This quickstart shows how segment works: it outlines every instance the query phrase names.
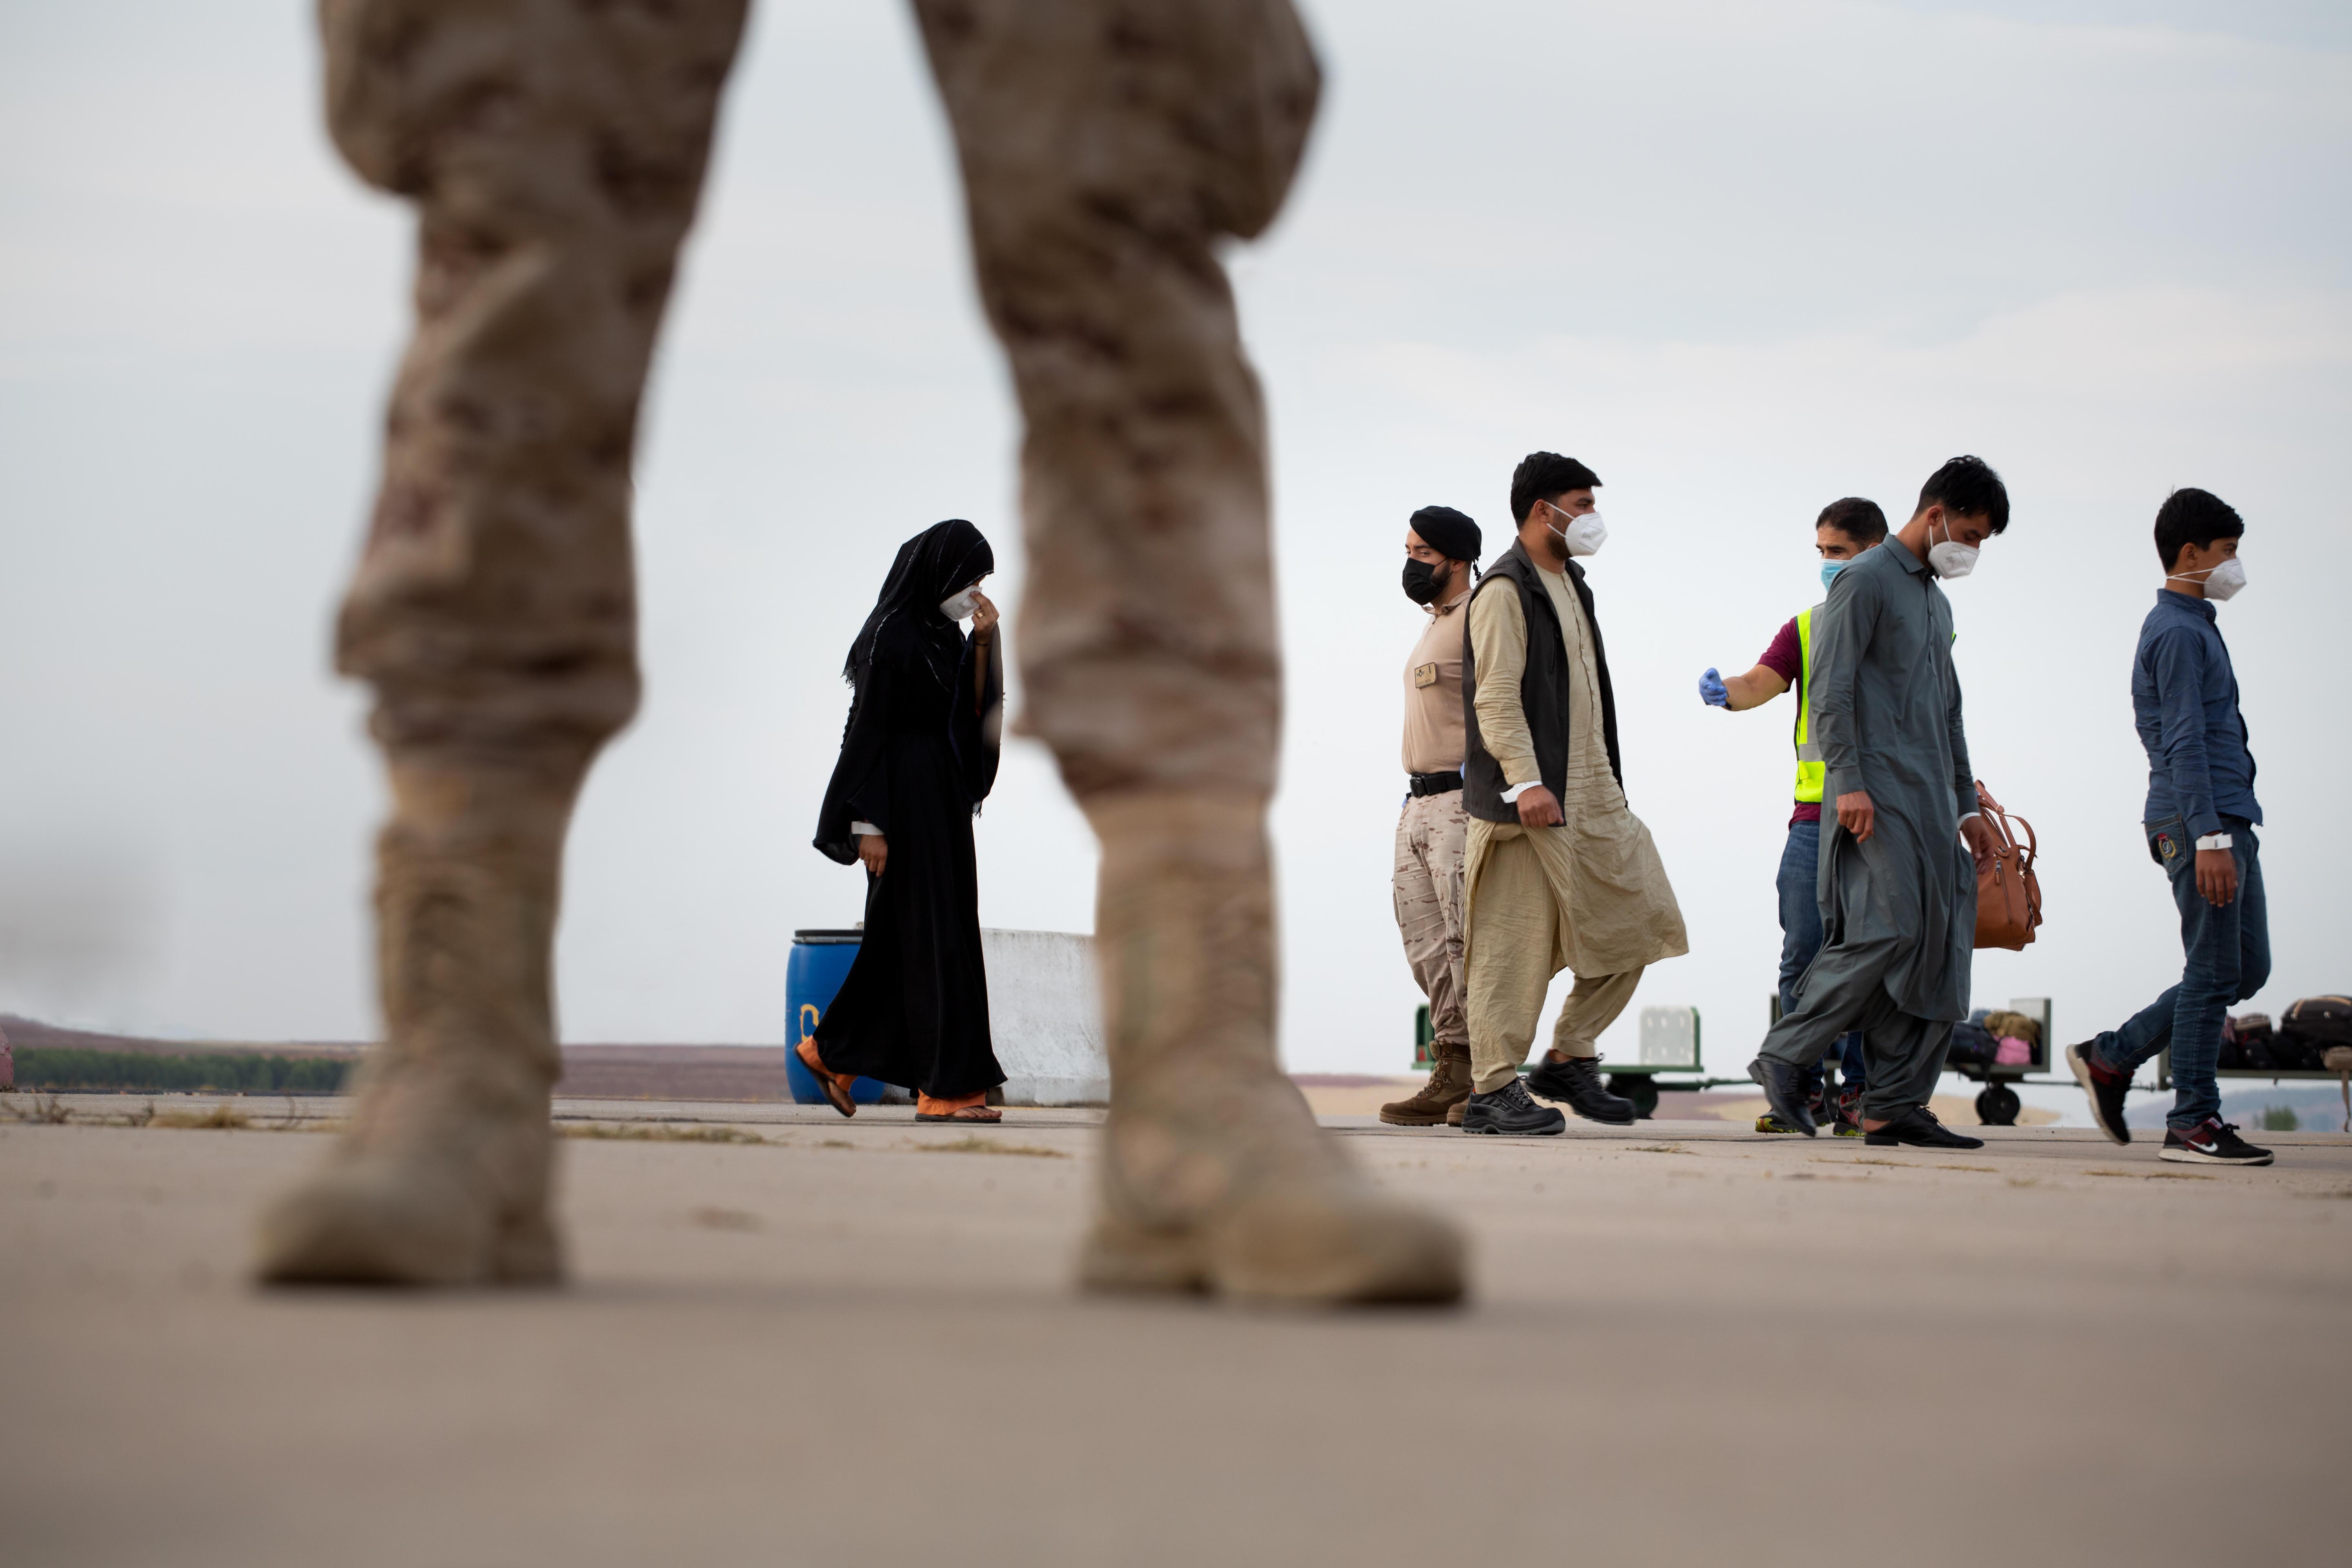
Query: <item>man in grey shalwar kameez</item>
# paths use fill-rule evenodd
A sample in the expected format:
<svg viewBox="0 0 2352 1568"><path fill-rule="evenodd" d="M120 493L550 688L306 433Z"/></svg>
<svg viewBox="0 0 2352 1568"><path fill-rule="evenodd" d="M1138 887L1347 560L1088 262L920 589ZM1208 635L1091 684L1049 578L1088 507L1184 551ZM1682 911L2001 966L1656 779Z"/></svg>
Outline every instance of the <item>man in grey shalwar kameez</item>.
<svg viewBox="0 0 2352 1568"><path fill-rule="evenodd" d="M1952 654L1951 605L1936 580L1967 575L1983 540L2006 529L2009 501L1999 476L1978 458L1961 457L1930 476L1910 523L1835 577L1816 630L1810 730L1827 770L1824 795L1837 808L1822 839L1818 879L1825 942L1798 984L1798 1005L1769 1030L1750 1074L1764 1087L1775 1115L1811 1136L1816 1131L1803 1101L1802 1072L1818 1059L1821 1041L1854 1027L1864 1030L1867 1083L1861 1116L1867 1143L1977 1148L1981 1142L1945 1130L1927 1109L1957 1021L1967 1016L1975 926L1976 873L1995 845L1978 811Z"/></svg>

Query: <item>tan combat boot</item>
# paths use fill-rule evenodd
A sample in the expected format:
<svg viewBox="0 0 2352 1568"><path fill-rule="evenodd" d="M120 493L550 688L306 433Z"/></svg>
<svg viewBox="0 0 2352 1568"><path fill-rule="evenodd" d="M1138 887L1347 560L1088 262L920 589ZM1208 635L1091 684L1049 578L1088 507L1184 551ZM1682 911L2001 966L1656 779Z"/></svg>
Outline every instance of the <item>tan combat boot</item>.
<svg viewBox="0 0 2352 1568"><path fill-rule="evenodd" d="M1383 1123L1402 1126L1459 1125L1473 1085L1467 1047L1441 1045L1439 1058L1425 1085L1411 1098L1381 1106L1379 1115Z"/></svg>
<svg viewBox="0 0 2352 1568"><path fill-rule="evenodd" d="M1097 1289L1218 1291L1239 1298L1300 1302L1454 1301L1464 1293L1464 1243L1445 1221L1387 1196L1358 1173L1276 1064L1272 1026L1275 994L1270 868L1261 801L1252 797L1128 794L1087 803L1103 847L1097 936L1113 1086L1102 1160L1102 1209L1082 1255L1082 1281Z"/></svg>
<svg viewBox="0 0 2352 1568"><path fill-rule="evenodd" d="M262 1221L257 1274L265 1282L437 1285L551 1282L563 1272L549 1206L552 1148L549 1095L561 1068L551 1016L550 961L562 838L584 760L547 769L394 762L394 814L379 839L379 959L387 1040L365 1066L352 1116L323 1169L269 1207Z"/></svg>

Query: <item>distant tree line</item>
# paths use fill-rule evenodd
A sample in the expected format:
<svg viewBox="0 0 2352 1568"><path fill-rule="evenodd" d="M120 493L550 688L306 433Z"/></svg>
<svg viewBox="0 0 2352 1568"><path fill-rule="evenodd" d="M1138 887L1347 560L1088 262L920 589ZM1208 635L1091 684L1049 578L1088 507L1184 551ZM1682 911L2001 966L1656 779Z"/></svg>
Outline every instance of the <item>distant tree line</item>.
<svg viewBox="0 0 2352 1568"><path fill-rule="evenodd" d="M19 1089L50 1090L245 1093L341 1093L356 1060L237 1053L209 1053L167 1056L60 1048L23 1048L14 1052L16 1081Z"/></svg>

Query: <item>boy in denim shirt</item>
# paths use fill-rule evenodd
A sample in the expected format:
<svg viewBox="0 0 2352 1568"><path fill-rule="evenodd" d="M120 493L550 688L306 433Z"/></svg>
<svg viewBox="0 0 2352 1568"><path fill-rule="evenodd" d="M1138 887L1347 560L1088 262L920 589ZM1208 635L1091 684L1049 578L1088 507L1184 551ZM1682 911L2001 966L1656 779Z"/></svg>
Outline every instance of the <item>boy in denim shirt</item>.
<svg viewBox="0 0 2352 1568"><path fill-rule="evenodd" d="M2214 605L2233 595L2246 582L2237 552L2244 524L2236 511L2204 489L2174 490L2158 511L2154 538L2168 575L2142 627L2131 685L2137 725L2150 763L2150 787L2143 819L2152 858L2166 869L2180 915L2186 960L2182 979L2118 1029L2067 1048L2068 1064L2089 1094L2096 1124L2116 1144L2129 1142L2123 1102L2136 1068L2168 1047L2177 1095L2159 1158L2180 1163L2268 1165L2273 1155L2242 1140L2234 1125L2221 1121L2216 1068L2226 1007L2254 995L2269 977L2270 950L2255 826L2263 821L2231 660L2219 631Z"/></svg>

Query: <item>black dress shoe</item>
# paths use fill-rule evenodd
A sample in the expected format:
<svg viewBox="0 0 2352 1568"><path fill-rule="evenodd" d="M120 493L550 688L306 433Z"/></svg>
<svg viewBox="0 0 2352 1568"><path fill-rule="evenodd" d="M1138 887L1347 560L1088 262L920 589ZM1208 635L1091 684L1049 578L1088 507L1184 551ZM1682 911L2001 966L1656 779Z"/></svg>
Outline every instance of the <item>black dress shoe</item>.
<svg viewBox="0 0 2352 1568"><path fill-rule="evenodd" d="M1468 1100L1463 1123L1465 1133L1530 1135L1550 1135L1564 1132L1566 1119L1559 1110L1537 1103L1519 1079L1515 1077L1502 1088L1491 1093L1473 1093Z"/></svg>
<svg viewBox="0 0 2352 1568"><path fill-rule="evenodd" d="M1969 1150L1983 1148L1983 1140L1958 1134L1944 1127L1925 1106L1914 1106L1879 1129L1864 1132L1865 1145L1881 1147L1905 1145L1933 1149Z"/></svg>
<svg viewBox="0 0 2352 1568"><path fill-rule="evenodd" d="M1525 1079L1526 1087L1535 1095L1568 1104L1580 1117L1612 1125L1632 1125L1637 1119L1637 1109L1632 1100L1610 1093L1601 1082L1597 1058L1569 1058L1558 1062L1546 1061L1538 1065Z"/></svg>
<svg viewBox="0 0 2352 1568"><path fill-rule="evenodd" d="M1749 1077L1764 1089L1771 1112L1786 1126L1809 1137L1817 1136L1817 1129L1806 1104L1805 1069L1760 1055L1749 1065Z"/></svg>

